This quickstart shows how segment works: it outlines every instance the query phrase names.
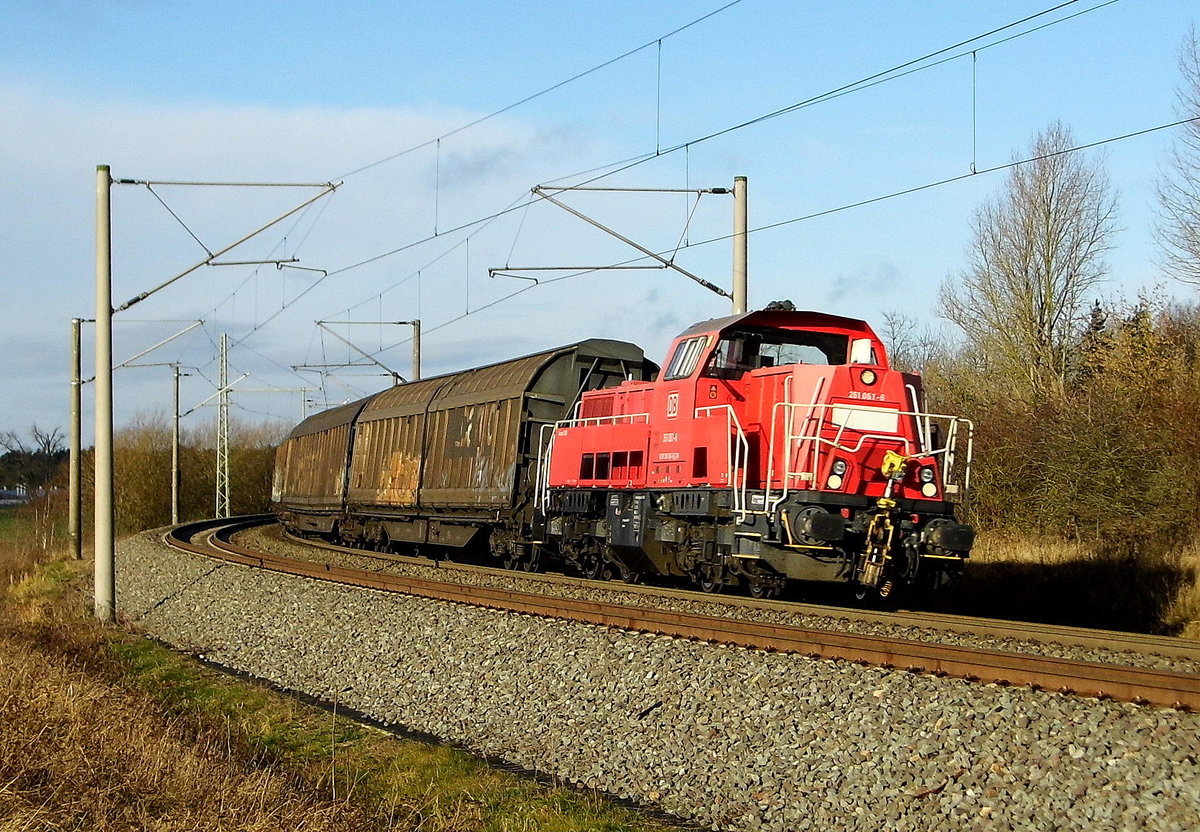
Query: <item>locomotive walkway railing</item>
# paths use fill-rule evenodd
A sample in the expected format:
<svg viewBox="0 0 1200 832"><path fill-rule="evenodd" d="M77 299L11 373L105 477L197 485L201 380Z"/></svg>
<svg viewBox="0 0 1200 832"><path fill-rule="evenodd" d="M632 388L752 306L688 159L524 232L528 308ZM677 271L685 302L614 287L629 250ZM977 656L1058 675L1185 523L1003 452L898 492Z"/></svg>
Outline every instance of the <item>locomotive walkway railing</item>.
<svg viewBox="0 0 1200 832"><path fill-rule="evenodd" d="M956 466L960 433L965 427L966 435L965 461L962 473L962 491L969 488L973 449L973 423L965 418L916 410L901 410L883 406L817 402L821 387L819 383L814 391L813 400L807 403L784 401L774 404L767 450L768 456L765 503L771 511L784 501L796 482L815 482L823 448L839 450L849 455L858 455L868 440L898 444L908 459L927 459L942 458L942 493L955 493L949 489L957 489ZM918 426L918 447L900 431L900 419L912 418ZM941 447L931 448L934 424L945 426L945 442ZM777 453L777 434L783 432L781 453ZM783 472L776 474L777 458L782 460ZM779 483L779 496L771 496L777 479ZM837 429L832 437L824 435L829 427ZM847 430L854 433L852 445Z"/></svg>
<svg viewBox="0 0 1200 832"><path fill-rule="evenodd" d="M649 413L624 414L593 417L578 417L580 405L576 405L575 415L571 418L552 423L543 424L539 432L538 445L539 452L535 469L535 484L534 507L544 511L548 505L550 468L557 432L561 429L588 425L649 423L650 417Z"/></svg>

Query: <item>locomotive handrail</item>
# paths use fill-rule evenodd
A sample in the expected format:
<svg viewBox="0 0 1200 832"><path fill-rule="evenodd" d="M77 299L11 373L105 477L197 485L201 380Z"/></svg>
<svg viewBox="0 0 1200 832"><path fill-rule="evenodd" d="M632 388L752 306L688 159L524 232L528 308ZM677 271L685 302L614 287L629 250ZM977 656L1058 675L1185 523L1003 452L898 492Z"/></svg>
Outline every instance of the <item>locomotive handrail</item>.
<svg viewBox="0 0 1200 832"><path fill-rule="evenodd" d="M820 446L827 445L850 454L858 454L866 440L872 439L901 443L907 459L922 459L944 457L945 463L942 473L943 489L954 477L960 424L967 427L967 457L963 472L963 490L969 489L973 447L973 423L968 419L947 414L939 414L918 410L907 411L870 405L857 405L846 403L780 401L773 407L768 449L768 468L764 502L773 511L790 493L793 477L815 481ZM945 420L947 427L946 442L941 448L932 448L931 427L920 437L923 442L917 453L910 453L910 439L900 434L860 433L854 446L842 446L842 437L849 427L847 418L836 423L838 430L833 440L821 435L821 428L828 422L830 410L876 413L883 411L898 418L911 416L918 421L918 434L922 433L922 424L931 425L933 420ZM777 430L781 421L779 415L781 408L784 414L783 461L782 483L779 496L772 501ZM812 445L812 470L792 469L792 448L800 448L805 442ZM816 414L817 424L813 433L792 433L796 411L805 408L804 426L806 430ZM819 395L821 387L819 382L814 391L814 398Z"/></svg>
<svg viewBox="0 0 1200 832"><path fill-rule="evenodd" d="M596 426L608 422L615 425L625 420L630 424L637 424L639 419L649 425L650 417L649 412L590 417L581 417L577 415L582 404L581 401L575 408L576 416L551 423L542 424L539 439L539 451L535 474L535 484L534 507L544 510L548 506L549 496L550 461L553 451L554 442L558 429L591 425ZM547 430L552 431L547 442L544 437Z"/></svg>
<svg viewBox="0 0 1200 832"><path fill-rule="evenodd" d="M775 459L774 448L779 402L772 410L771 430L768 439L768 463L764 497L764 507L772 511L785 499L788 493L792 473L787 466L791 463L785 462L783 491L774 504L770 504L771 487L774 477L774 463ZM817 378L804 420L805 426L812 421L813 414L825 382L825 376ZM795 407L786 414L785 434L784 441L789 448L792 442L802 436L792 432L795 421ZM790 374L784 381L784 399L782 403L791 403L791 385L793 378ZM813 444L813 466L814 472L817 465L818 446ZM810 474L809 479L813 478L816 474ZM794 474L798 476L804 472Z"/></svg>
<svg viewBox="0 0 1200 832"><path fill-rule="evenodd" d="M637 413L633 414L619 414L606 416L578 417L562 420L554 424L558 427L574 427L590 425L599 425L608 422L616 424L623 420L628 419L630 424L635 424L637 419L643 419L648 425L649 421L649 413Z"/></svg>
<svg viewBox="0 0 1200 832"><path fill-rule="evenodd" d="M549 481L549 461L553 447L557 423L546 423L541 425L538 440L538 454L535 475L534 509L540 509L544 514L548 505ZM548 429L551 435L547 441L545 437Z"/></svg>
<svg viewBox="0 0 1200 832"><path fill-rule="evenodd" d="M923 420L919 419L917 421L922 449L929 448L932 444L931 424L928 414ZM921 410L920 404L915 386L909 382L905 386L909 393L913 410L917 411Z"/></svg>
<svg viewBox="0 0 1200 832"><path fill-rule="evenodd" d="M733 496L733 508L737 522L741 522L746 518L747 490L747 473L746 468L749 456L749 445L748 440L734 409L730 404L721 404L694 409L693 418L697 417L702 413L724 410L726 414L727 428L730 434L730 445L727 453L728 467L728 479ZM737 472L741 469L741 481L738 485Z"/></svg>

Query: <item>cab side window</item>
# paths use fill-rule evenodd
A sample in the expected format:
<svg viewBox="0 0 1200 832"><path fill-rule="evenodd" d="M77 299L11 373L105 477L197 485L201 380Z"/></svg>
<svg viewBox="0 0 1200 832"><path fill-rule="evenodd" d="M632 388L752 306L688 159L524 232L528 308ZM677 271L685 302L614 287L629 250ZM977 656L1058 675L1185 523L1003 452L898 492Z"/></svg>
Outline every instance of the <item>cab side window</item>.
<svg viewBox="0 0 1200 832"><path fill-rule="evenodd" d="M663 378L667 381L691 376L708 341L708 336L698 336L684 341L679 344L667 367Z"/></svg>
<svg viewBox="0 0 1200 832"><path fill-rule="evenodd" d="M704 371L706 377L729 379L738 379L748 370L760 368L758 364L760 340L752 337L737 335L736 336L723 338L718 344Z"/></svg>

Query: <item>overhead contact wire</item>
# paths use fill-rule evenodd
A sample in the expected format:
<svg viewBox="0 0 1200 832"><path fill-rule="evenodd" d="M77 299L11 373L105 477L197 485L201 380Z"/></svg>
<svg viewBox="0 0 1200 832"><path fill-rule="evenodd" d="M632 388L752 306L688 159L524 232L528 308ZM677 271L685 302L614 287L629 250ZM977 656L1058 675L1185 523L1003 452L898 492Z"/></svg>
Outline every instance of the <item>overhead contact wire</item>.
<svg viewBox="0 0 1200 832"><path fill-rule="evenodd" d="M696 25L741 3L743 0L732 1L640 46L634 48L512 103L435 137L333 178L337 180L342 180L429 146L465 131L583 78L645 50Z"/></svg>
<svg viewBox="0 0 1200 832"><path fill-rule="evenodd" d="M1031 157L929 182L901 190L749 229L745 233L753 234L834 214L955 183L975 177L1002 171L1050 158L1095 148L1169 129L1191 122L1200 122L1200 117L1181 120L1087 143L1047 154ZM576 278L608 269L631 265L648 258L635 257L606 266L580 270L569 274L542 280L496 300L470 314L499 304L538 286ZM694 248L730 240L734 234L729 234L691 243L687 243L675 250ZM462 319L467 315L460 315L426 331L434 331ZM387 347L389 350L408 342L400 342ZM657 254L664 256L672 250L663 250Z"/></svg>

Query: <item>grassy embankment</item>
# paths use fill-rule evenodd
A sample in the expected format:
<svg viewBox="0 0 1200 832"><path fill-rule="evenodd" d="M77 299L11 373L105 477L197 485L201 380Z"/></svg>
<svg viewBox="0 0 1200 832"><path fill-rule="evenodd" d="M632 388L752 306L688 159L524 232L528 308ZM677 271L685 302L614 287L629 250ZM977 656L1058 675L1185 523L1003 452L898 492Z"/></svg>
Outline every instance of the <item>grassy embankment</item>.
<svg viewBox="0 0 1200 832"><path fill-rule="evenodd" d="M87 563L64 560L39 547L47 539L29 515L0 508L0 728L0 828L29 830L224 829L273 830L642 830L662 827L602 798L562 788L543 787L523 777L495 770L459 750L397 739L262 687L233 679L120 630L95 625L88 616ZM1145 559L1102 556L1073 544L1018 542L993 534L981 536L969 576L942 596L946 608L1025 619L1173 632L1200 638L1200 551L1191 549L1147 566Z"/></svg>
<svg viewBox="0 0 1200 832"><path fill-rule="evenodd" d="M28 523L10 509L0 512L0 709L0 829L40 830L219 829L262 830L645 830L666 828L602 797L533 782L530 778L497 770L459 750L396 738L259 686L219 673L140 638L92 622L87 616L87 563L53 558L30 543Z"/></svg>

